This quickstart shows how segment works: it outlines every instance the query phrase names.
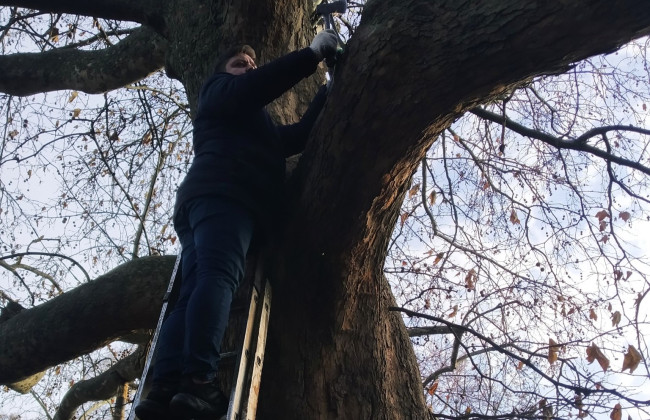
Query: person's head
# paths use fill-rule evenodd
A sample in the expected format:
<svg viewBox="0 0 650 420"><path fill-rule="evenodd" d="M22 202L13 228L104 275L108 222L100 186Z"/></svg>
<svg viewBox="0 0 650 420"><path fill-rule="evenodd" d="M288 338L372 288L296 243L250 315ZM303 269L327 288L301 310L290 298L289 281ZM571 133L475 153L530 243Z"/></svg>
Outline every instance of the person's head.
<svg viewBox="0 0 650 420"><path fill-rule="evenodd" d="M236 75L239 75L256 68L255 62L256 56L255 51L249 45L242 44L231 47L222 54L218 58L214 68L214 72L225 72Z"/></svg>

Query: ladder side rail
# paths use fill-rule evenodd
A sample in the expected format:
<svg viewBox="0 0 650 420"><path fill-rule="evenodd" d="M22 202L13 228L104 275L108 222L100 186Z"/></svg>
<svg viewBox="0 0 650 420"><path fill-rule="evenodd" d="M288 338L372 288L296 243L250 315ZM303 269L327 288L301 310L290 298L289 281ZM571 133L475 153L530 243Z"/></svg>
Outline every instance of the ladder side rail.
<svg viewBox="0 0 650 420"><path fill-rule="evenodd" d="M153 357L154 356L162 324L167 314L167 309L169 305L169 300L175 284L175 280L181 261L181 250L179 250L166 292L163 298L163 303L156 328L152 337L147 354L143 371L138 388L134 397L129 415L128 420L135 420L135 408L140 401L142 394L149 372Z"/></svg>

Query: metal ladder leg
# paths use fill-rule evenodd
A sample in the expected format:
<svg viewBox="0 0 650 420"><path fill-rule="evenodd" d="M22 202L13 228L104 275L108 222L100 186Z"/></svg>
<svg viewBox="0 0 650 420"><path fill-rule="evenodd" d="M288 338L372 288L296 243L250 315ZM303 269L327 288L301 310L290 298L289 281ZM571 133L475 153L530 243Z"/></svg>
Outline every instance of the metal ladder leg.
<svg viewBox="0 0 650 420"><path fill-rule="evenodd" d="M162 324L167 315L168 309L172 309L169 305L170 298L174 291L174 286L179 287L179 282L174 282L181 262L181 250L179 250L168 286L168 287L163 299L163 303L156 328L154 332L146 358L145 363L139 385L133 400L128 420L135 420L135 412L134 408L138 405L142 397L143 389L148 385L146 381L150 380L149 373L151 364L156 348Z"/></svg>

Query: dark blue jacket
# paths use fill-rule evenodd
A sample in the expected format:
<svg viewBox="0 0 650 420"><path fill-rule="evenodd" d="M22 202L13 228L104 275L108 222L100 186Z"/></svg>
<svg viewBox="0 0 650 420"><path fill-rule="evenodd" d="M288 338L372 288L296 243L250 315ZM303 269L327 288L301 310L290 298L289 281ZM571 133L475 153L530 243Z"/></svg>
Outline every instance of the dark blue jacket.
<svg viewBox="0 0 650 420"><path fill-rule="evenodd" d="M197 115L194 122L193 141L195 157L187 174L177 191L175 213L184 202L192 198L209 195L227 197L243 204L253 212L259 221L266 225L279 216L280 206L284 199L285 158L303 150L310 131L325 101L326 91L322 87L299 123L282 126L275 126L264 107L304 78L315 72L319 59L309 47L286 55L252 71L237 76L226 73L216 73L205 82L199 94Z"/></svg>

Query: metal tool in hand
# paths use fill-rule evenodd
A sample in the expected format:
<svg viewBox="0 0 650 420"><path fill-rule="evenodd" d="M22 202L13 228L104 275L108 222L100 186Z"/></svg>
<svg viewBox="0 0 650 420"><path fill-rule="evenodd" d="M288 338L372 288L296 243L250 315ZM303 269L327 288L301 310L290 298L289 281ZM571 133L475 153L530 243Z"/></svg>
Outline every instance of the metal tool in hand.
<svg viewBox="0 0 650 420"><path fill-rule="evenodd" d="M317 7L315 11L316 16L321 15L324 23L325 29L333 29L339 41L339 45L344 45L338 32L334 24L334 20L333 13L344 13L347 9L347 0L340 0L329 2L327 0L323 0ZM326 58L326 63L328 67L328 71L330 78L333 77L333 71L338 56L342 53L342 49L340 47L335 56L331 58Z"/></svg>
<svg viewBox="0 0 650 420"><path fill-rule="evenodd" d="M332 14L335 13L344 13L347 9L347 0L339 0L331 2L331 3L326 0L323 0L317 7L315 13L322 16L325 25L325 29L332 29L336 30L334 26L334 20Z"/></svg>

